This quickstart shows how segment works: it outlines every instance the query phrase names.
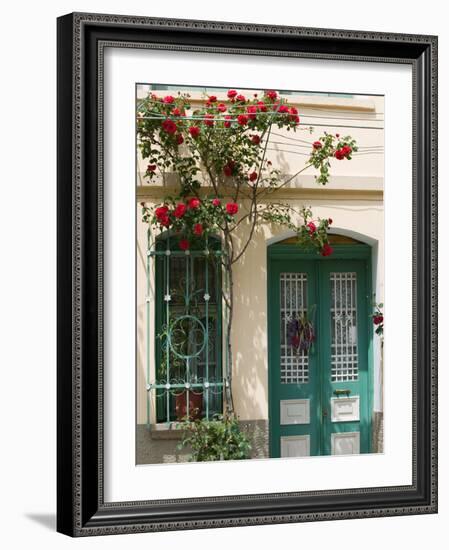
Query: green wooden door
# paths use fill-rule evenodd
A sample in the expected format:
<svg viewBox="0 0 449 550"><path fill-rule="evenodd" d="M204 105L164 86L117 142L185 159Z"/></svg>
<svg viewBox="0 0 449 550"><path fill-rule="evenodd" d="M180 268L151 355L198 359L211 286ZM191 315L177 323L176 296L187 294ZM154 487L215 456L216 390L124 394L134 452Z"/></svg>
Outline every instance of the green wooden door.
<svg viewBox="0 0 449 550"><path fill-rule="evenodd" d="M338 259L314 259L304 254L298 254L296 247L291 247L293 255L290 259L287 246L281 253L277 250L268 257L269 275L269 340L270 456L277 457L341 454L354 454L370 452L371 426L371 398L370 325L368 321L370 278L368 247L356 248L356 259L351 259L349 249L340 252ZM289 319L303 315L305 311L313 323L316 340L309 350L300 352L288 342Z"/></svg>

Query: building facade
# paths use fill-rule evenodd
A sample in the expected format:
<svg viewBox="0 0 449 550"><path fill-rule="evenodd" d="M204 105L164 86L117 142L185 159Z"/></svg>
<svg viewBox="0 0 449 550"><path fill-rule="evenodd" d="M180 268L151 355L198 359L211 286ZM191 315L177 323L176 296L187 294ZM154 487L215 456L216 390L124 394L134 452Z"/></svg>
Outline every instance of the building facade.
<svg viewBox="0 0 449 550"><path fill-rule="evenodd" d="M349 134L357 140L359 149L350 162L334 160L331 167L331 180L326 186L317 185L313 167L296 178L285 187L271 194L267 200L290 202L298 211L304 206L310 207L315 218L331 218L331 256L325 257L300 249L293 234L267 223L257 228L244 255L235 265L233 275L235 299L231 339L233 352L232 392L235 412L251 440L253 457L258 458L370 452L382 452L382 342L372 329L372 302L383 302L384 200L383 97L346 97L312 94L289 94L288 101L299 109L302 131L293 133L280 130L270 137L268 157L287 177L296 173L307 160L311 143L327 132ZM160 335L164 328L164 307L176 312L177 293L198 301L196 318L200 346L187 361L197 376L197 387L193 376L190 391L203 394L200 406L203 415L221 411L225 363L223 306L220 292L226 275L210 264L206 271L201 251L185 253L172 244L167 248L167 236L150 231L141 218L141 202L153 207L176 190L176 177L167 173L160 181L149 183L145 180L146 163L138 156L136 204L136 273L137 285L136 320L137 464L173 462L186 459L186 452L177 450L180 434L177 420L178 408L196 406L189 398L181 406L174 397L176 388L156 388L161 368L165 369ZM288 320L299 312L307 312L313 322L316 338L309 352L297 354L287 342ZM242 241L248 228L243 222L237 232L237 242ZM220 241L210 242L210 253L220 255ZM193 103L202 101L200 92L190 91ZM142 98L149 90L143 85L138 91ZM244 200L239 206L242 213L247 206ZM169 368L176 369L176 360Z"/></svg>

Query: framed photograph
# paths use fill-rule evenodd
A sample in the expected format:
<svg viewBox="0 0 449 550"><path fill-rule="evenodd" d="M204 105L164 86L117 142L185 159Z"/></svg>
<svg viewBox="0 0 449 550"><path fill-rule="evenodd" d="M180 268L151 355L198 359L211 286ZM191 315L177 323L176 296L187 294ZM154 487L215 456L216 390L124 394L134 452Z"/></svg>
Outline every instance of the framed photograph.
<svg viewBox="0 0 449 550"><path fill-rule="evenodd" d="M58 18L58 532L80 536L428 513L437 512L437 37L430 36L78 13Z"/></svg>

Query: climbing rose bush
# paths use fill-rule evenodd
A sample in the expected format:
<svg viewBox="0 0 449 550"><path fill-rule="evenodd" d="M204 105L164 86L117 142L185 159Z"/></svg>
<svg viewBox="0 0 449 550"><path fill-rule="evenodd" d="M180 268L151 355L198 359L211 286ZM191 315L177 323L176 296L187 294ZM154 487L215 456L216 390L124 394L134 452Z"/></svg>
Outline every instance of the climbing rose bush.
<svg viewBox="0 0 449 550"><path fill-rule="evenodd" d="M227 178L232 178L240 184L268 178L267 174L262 175L254 169L263 161L265 144L261 142L269 127L285 128L289 131L295 129L300 121L297 109L290 105L274 91L266 91L248 98L234 90L228 90L227 99L219 102L215 95L205 96L203 105L194 109L189 94L179 93L176 97L170 96L160 97L153 93L141 102L137 119L137 127L142 157L150 161L145 175L150 181L167 171L178 174L181 186L180 195L186 196L199 190L201 186L200 175L202 170L212 179L223 182Z"/></svg>
<svg viewBox="0 0 449 550"><path fill-rule="evenodd" d="M356 142L349 136L325 134L310 145L310 153L304 164L296 173L287 175L279 168L274 168L270 157L270 139L275 131L280 129L295 133L309 128L300 128L301 121L299 111L275 90L266 90L249 96L230 88L224 98L205 94L201 103L192 101L188 93L162 96L151 93L138 104L137 130L142 157L148 162L145 176L149 184L163 182L167 177L175 175L178 184L176 196L166 198L153 209L142 204L142 219L160 230L169 230L176 235L180 249L188 251L197 239L203 239L212 233L220 235L222 242L221 262L227 274L228 293L223 292L228 321L226 331L226 357L229 368L225 390L227 411L232 411L232 352L231 337L234 301L233 266L245 253L259 224L272 224L295 231L299 247L310 247L323 256L332 255L332 249L328 237L328 230L333 221L328 218L315 218L308 207L298 211L289 203L276 202L276 193L306 170L315 170L317 184L325 185L329 182L331 162L349 162L357 148ZM237 228L246 229L235 236Z"/></svg>
<svg viewBox="0 0 449 550"><path fill-rule="evenodd" d="M264 212L264 219L272 224L284 226L288 228L296 233L299 245L305 249L314 249L323 256L328 256L332 254L333 250L329 243L328 232L329 228L334 221L330 218L318 218L314 219L311 209L305 207L301 209L299 213L300 223L292 218L292 208L286 208L281 204L271 204L269 208Z"/></svg>
<svg viewBox="0 0 449 550"><path fill-rule="evenodd" d="M331 163L331 159L334 158L340 161L352 159L352 154L358 150L356 142L351 136L347 136L341 137L338 133L334 135L326 132L317 141L313 142L310 157L310 164L319 170L319 175L315 176L316 182L324 186L329 182Z"/></svg>
<svg viewBox="0 0 449 550"><path fill-rule="evenodd" d="M251 217L254 223L265 221L296 229L299 245L314 246L321 255L328 256L333 252L327 237L328 224L321 220L311 221L311 212L301 224L290 205L282 203L277 211L270 205L261 206L259 199L288 183L279 169L275 169L268 157L267 145L273 126L296 132L300 123L299 111L274 90L267 90L247 97L236 90L228 90L226 99L218 99L216 95L206 95L201 105L193 106L189 94L180 92L176 95L159 96L152 93L139 104L138 131L142 156L149 161L145 175L151 183L169 172L177 174L180 184L178 197L163 202L151 211L143 204L143 219L161 229L171 228L182 239L191 242L194 238L216 232L230 233L237 227L238 201L245 199L253 202ZM323 185L328 184L331 161L351 160L352 153L357 150L356 142L349 136L325 134L311 145L310 157L304 168L314 167L318 171L317 182ZM214 197L200 197L201 186L206 184L214 189ZM224 200L220 192L224 186L231 190L230 199ZM309 223L318 223L314 231ZM191 200L199 203L192 208Z"/></svg>
<svg viewBox="0 0 449 550"><path fill-rule="evenodd" d="M160 230L171 228L177 237L182 250L187 250L198 237L205 237L216 232L227 224L234 224L236 215L239 210L238 205L232 201L226 202L216 197L211 199L199 199L195 197L187 198L177 201L173 199L167 200L162 204L153 209L148 208L142 201L142 220L162 229Z"/></svg>

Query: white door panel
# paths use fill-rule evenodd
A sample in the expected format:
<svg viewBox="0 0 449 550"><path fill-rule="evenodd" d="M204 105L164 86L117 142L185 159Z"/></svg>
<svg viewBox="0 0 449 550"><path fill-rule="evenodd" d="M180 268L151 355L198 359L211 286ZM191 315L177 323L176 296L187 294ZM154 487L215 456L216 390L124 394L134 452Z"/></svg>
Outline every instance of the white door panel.
<svg viewBox="0 0 449 550"><path fill-rule="evenodd" d="M281 437L281 458L291 457L295 457L310 456L310 435L300 435L298 436L287 436Z"/></svg>
<svg viewBox="0 0 449 550"><path fill-rule="evenodd" d="M331 452L333 455L360 454L360 432L342 432L340 433L331 433Z"/></svg>
<svg viewBox="0 0 449 550"><path fill-rule="evenodd" d="M360 421L360 396L355 396L351 397L341 398L339 397L335 398L331 398L331 418L332 422L337 422Z"/></svg>

